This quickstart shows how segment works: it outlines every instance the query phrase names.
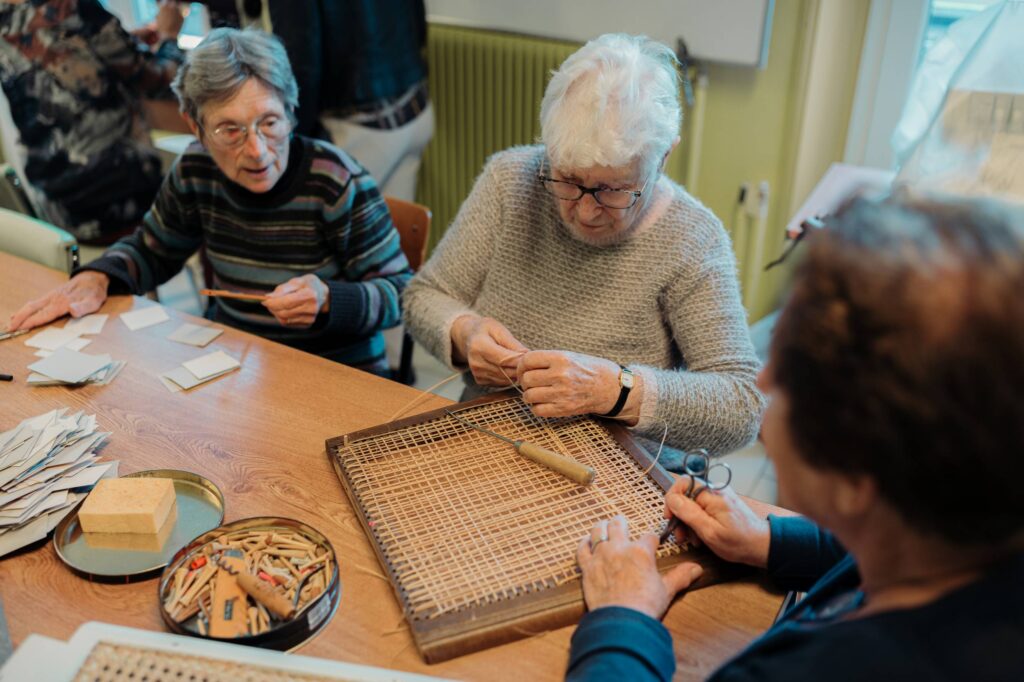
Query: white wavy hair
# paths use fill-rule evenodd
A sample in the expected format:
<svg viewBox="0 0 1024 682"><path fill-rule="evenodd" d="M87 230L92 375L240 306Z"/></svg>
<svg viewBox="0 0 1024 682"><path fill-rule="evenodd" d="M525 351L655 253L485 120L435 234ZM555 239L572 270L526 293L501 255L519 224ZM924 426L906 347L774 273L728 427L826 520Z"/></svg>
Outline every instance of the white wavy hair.
<svg viewBox="0 0 1024 682"><path fill-rule="evenodd" d="M552 164L561 168L588 168L593 166L624 167L640 159L642 169L655 165L669 149L679 133L682 117L679 95L678 60L670 48L645 36L606 34L590 41L568 58L552 75L541 105L541 138Z"/></svg>

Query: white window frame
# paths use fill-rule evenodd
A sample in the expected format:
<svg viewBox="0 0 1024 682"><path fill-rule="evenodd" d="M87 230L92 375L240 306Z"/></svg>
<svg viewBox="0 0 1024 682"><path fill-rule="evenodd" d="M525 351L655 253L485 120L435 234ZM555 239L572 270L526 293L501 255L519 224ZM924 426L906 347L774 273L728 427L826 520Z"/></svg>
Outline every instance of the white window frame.
<svg viewBox="0 0 1024 682"><path fill-rule="evenodd" d="M889 142L901 116L914 76L929 15L930 0L872 0L868 18L844 155L846 163L889 170L895 168L896 160Z"/></svg>

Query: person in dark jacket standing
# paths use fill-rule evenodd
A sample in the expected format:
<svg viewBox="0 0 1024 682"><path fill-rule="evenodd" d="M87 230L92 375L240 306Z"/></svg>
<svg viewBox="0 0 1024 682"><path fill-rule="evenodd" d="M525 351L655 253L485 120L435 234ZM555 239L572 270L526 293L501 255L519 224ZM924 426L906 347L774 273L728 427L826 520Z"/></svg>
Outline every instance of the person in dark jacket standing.
<svg viewBox="0 0 1024 682"><path fill-rule="evenodd" d="M330 141L355 157L376 178L383 194L413 201L422 153L434 133L434 115L427 87L427 66L425 56L427 29L424 0L238 0L240 23L257 27L277 35L286 47L299 87L296 132Z"/></svg>
<svg viewBox="0 0 1024 682"><path fill-rule="evenodd" d="M761 428L765 446L776 465L780 493L805 518L756 517L735 493L706 491L689 500L685 475L666 496L666 517L676 517L720 558L764 568L783 588L808 592L769 631L713 674L712 680L1023 680L1024 676L1024 499L1018 487L1024 476L1024 299L1024 215L991 203L900 198L879 204L856 199L810 238L811 246L775 331L769 361L759 383L771 401ZM568 679L670 679L676 666L670 637L659 621L675 594L701 575L697 564L683 564L661 577L654 566L654 536L631 540L624 518L598 523L577 551L589 611L573 636Z"/></svg>

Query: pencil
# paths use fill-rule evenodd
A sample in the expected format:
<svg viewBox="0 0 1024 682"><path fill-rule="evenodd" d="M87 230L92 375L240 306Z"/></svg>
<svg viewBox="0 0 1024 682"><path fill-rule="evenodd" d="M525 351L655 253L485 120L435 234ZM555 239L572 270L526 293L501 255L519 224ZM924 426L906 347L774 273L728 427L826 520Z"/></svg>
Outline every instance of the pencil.
<svg viewBox="0 0 1024 682"><path fill-rule="evenodd" d="M218 297L242 300L257 301L264 301L268 299L268 296L263 294L247 294L218 289L202 289L199 294L210 297Z"/></svg>

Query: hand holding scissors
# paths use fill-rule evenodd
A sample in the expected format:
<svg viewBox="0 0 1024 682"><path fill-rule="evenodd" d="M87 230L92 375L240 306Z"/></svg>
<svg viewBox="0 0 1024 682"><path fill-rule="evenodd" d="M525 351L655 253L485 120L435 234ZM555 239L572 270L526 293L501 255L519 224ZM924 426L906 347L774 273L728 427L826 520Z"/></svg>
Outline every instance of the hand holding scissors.
<svg viewBox="0 0 1024 682"><path fill-rule="evenodd" d="M706 450L700 449L684 455L683 466L684 473L690 478L688 486L683 494L694 501L704 490L717 491L722 490L730 484L732 475L731 469L728 464L723 462L711 463L711 459ZM676 517L672 517L659 537L659 545L665 542L683 523Z"/></svg>

